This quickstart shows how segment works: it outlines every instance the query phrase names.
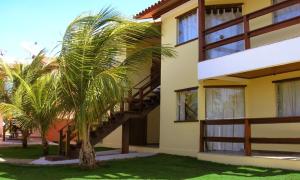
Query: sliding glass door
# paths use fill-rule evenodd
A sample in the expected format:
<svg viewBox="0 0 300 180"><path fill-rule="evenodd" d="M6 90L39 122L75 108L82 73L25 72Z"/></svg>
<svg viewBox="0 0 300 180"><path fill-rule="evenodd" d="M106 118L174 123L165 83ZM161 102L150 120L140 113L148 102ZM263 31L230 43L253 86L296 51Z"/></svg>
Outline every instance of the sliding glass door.
<svg viewBox="0 0 300 180"><path fill-rule="evenodd" d="M245 118L245 107L244 88L237 87L239 88L206 88L206 120L226 119L230 119ZM213 126L207 126L207 136L212 137L244 137L244 125L217 125ZM211 151L243 151L244 148L242 143L230 143L208 142L207 145L207 149Z"/></svg>

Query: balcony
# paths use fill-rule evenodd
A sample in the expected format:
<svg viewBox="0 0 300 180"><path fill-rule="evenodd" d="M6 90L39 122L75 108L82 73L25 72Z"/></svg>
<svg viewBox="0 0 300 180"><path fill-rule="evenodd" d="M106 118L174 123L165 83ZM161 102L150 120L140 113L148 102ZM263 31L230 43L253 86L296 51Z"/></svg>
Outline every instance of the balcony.
<svg viewBox="0 0 300 180"><path fill-rule="evenodd" d="M300 117L276 117L274 118L257 118L231 119L209 120L200 121L200 152L198 155L198 159L203 160L207 160L221 163L225 163L239 165L259 166L277 168L300 170L300 153L296 152L278 151L274 145L300 145L300 136L296 137L287 137L281 138L275 133L279 133L271 127L274 126L279 125L283 126L289 124L295 125L300 123ZM224 137L208 136L207 132L207 128L213 126L226 126L230 125L244 125L244 137ZM207 144L212 142L219 143L238 143L244 145L243 152L239 151L210 151ZM259 137L254 129L260 126L269 126ZM254 145L266 145L265 144L271 145L274 147L266 150L255 149ZM266 133L273 133L274 137L269 137Z"/></svg>
<svg viewBox="0 0 300 180"><path fill-rule="evenodd" d="M205 145L206 142L221 142L240 143L244 143L244 154L247 156L252 156L252 151L251 144L300 144L300 137L294 138L276 138L256 137L252 137L251 126L255 125L272 124L279 124L296 123L300 123L300 117L279 117L275 118L258 118L232 119L212 120L208 120L200 121L200 152L206 152ZM207 126L214 126L217 125L244 125L244 137L210 137L206 135Z"/></svg>
<svg viewBox="0 0 300 180"><path fill-rule="evenodd" d="M199 34L200 40L199 45L200 57L198 67L199 70L198 79L201 80L226 76L231 76L250 79L251 78L256 78L257 75L265 76L277 73L290 72L288 71L300 70L300 56L298 47L300 43L299 32L294 34L288 38L284 38L278 37L284 34L291 34L291 28L295 31L299 30L300 16L295 16L291 18L280 21L255 28L255 27L259 21L267 16L284 9L300 4L300 0L288 0L262 9L207 29L205 29L205 22L203 22L204 16L204 8L199 5L199 17L200 21L199 30L200 28ZM239 42L243 46L243 50L232 54L209 59L207 55L209 51L232 44ZM218 41L206 43L207 36L235 26L242 26L242 33L231 36L232 37L221 38ZM271 42L266 42L264 36L270 36L271 33L274 36L268 38ZM203 12L201 14L201 8Z"/></svg>

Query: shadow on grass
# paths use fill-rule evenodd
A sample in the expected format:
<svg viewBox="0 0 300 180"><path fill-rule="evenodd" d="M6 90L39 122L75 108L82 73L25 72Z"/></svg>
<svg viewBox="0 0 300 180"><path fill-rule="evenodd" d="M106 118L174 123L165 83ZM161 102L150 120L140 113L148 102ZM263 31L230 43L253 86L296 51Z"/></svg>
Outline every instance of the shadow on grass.
<svg viewBox="0 0 300 180"><path fill-rule="evenodd" d="M234 166L218 164L209 162L199 161L193 158L167 155L156 155L158 156L143 158L106 162L104 164L93 170L83 170L76 166L43 167L39 166L18 166L14 165L0 164L0 178L19 179L40 179L44 180L51 179L126 179L187 179L191 178L208 179L232 179L255 178L263 177L265 179L300 179L300 173L298 172L273 169L250 167Z"/></svg>
<svg viewBox="0 0 300 180"><path fill-rule="evenodd" d="M26 148L18 147L1 147L0 150L0 157L3 158L25 159L37 159L43 156L43 150L41 145L30 145ZM50 145L49 148L49 155L58 155L59 151L59 147L56 145ZM100 147L95 147L95 151L101 151L112 150L112 148Z"/></svg>

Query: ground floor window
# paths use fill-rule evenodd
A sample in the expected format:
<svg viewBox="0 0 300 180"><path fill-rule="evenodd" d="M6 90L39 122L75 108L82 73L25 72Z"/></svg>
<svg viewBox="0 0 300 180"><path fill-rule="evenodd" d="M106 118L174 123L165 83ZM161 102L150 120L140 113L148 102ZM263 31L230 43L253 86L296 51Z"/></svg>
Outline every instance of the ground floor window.
<svg viewBox="0 0 300 180"><path fill-rule="evenodd" d="M184 121L197 120L198 118L198 97L197 88L189 88L191 89L184 90L180 90L176 91L177 95L177 121Z"/></svg>
<svg viewBox="0 0 300 180"><path fill-rule="evenodd" d="M277 112L279 117L298 116L300 116L300 80L294 80L292 81L288 81L276 83L277 95Z"/></svg>
<svg viewBox="0 0 300 180"><path fill-rule="evenodd" d="M234 119L241 118L245 117L245 108L244 87L225 88L227 87L221 88L206 88L206 120L227 119ZM207 126L207 136L212 137L244 137L244 125L217 125L213 126ZM230 143L208 142L206 148L211 151L242 151L244 147L242 143Z"/></svg>

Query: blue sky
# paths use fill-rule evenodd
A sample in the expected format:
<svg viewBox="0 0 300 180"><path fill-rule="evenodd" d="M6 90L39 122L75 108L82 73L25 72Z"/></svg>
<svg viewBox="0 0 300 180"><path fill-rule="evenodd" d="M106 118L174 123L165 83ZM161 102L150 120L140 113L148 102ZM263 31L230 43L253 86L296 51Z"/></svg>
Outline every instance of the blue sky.
<svg viewBox="0 0 300 180"><path fill-rule="evenodd" d="M130 17L140 11L157 1L158 0L0 0L0 49L5 50L7 57L28 58L29 54L23 47L31 46L35 42L37 42L40 48L46 48L49 53L58 43L62 38L67 25L77 16L85 12L96 12L100 10L104 7L110 6L116 9L124 15Z"/></svg>

